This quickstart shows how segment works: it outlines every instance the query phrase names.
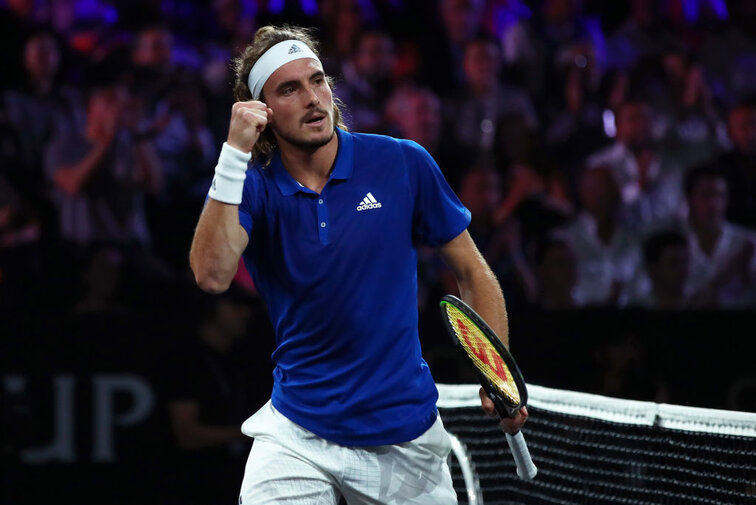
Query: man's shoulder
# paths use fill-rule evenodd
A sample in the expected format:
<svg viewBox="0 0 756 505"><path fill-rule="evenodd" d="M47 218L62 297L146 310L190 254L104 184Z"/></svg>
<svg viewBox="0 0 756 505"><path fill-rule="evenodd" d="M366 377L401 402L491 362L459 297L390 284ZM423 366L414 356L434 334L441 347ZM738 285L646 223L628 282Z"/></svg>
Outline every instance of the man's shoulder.
<svg viewBox="0 0 756 505"><path fill-rule="evenodd" d="M405 157L410 156L410 157L419 155L426 156L430 156L428 152L419 144L412 140L400 138L385 134L357 133L349 132L354 141L355 148L368 151L379 150L387 153L394 152L398 154L402 153Z"/></svg>
<svg viewBox="0 0 756 505"><path fill-rule="evenodd" d="M365 146L391 146L396 144L396 143L401 140L386 134L365 133L349 131L348 134L352 136L353 140Z"/></svg>

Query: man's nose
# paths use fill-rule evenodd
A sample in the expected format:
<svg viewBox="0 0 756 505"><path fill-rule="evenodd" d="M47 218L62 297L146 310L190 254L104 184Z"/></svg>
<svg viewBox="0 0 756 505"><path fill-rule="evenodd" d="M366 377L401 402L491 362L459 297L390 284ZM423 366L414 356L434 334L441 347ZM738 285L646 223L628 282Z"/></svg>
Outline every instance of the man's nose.
<svg viewBox="0 0 756 505"><path fill-rule="evenodd" d="M310 87L308 87L306 96L308 101L308 106L311 105L317 105L321 102L314 88Z"/></svg>

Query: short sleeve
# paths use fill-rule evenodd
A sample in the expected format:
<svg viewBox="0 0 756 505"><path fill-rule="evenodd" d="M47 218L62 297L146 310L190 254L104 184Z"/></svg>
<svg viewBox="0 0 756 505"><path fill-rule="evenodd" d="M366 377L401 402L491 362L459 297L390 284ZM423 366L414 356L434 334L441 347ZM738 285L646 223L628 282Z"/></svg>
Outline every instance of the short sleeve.
<svg viewBox="0 0 756 505"><path fill-rule="evenodd" d="M408 170L410 189L414 200L413 233L422 244L437 247L445 244L456 237L468 227L472 216L469 211L461 202L446 180L438 165L429 153L417 143L410 141L402 141L402 146Z"/></svg>
<svg viewBox="0 0 756 505"><path fill-rule="evenodd" d="M258 215L258 211L261 206L262 202L260 198L261 191L260 190L262 183L259 170L256 168L251 168L247 170L241 204L239 206L239 221L242 226L250 237L253 227L254 217Z"/></svg>

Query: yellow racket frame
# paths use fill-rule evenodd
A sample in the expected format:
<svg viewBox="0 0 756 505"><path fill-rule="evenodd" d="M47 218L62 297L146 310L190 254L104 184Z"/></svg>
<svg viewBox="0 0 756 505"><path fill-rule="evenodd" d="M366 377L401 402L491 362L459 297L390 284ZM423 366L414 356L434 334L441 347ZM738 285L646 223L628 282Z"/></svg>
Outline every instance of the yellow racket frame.
<svg viewBox="0 0 756 505"><path fill-rule="evenodd" d="M476 367L508 402L514 405L520 405L520 395L512 373L507 365L505 360L482 330L470 317L455 306L449 303L442 303L450 325L463 348Z"/></svg>

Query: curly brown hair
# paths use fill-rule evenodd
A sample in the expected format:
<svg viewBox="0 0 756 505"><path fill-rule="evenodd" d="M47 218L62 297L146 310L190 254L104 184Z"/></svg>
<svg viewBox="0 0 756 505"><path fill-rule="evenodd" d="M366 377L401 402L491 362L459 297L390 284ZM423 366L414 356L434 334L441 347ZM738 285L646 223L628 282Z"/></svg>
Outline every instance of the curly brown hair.
<svg viewBox="0 0 756 505"><path fill-rule="evenodd" d="M319 56L318 45L313 29L284 24L276 26L270 25L259 28L256 32L253 40L232 62L235 78L233 93L236 101L248 101L253 99L248 83L249 74L253 66L266 51L278 43L287 40L298 40L309 46L315 54ZM270 159L270 156L278 146L271 128L265 128L252 150L253 159ZM342 114L340 108L343 104L335 95L333 100L334 112L334 124L345 131L347 128L342 119ZM326 77L329 86L333 89L333 81L330 77ZM264 102L264 97L261 93L260 100Z"/></svg>

